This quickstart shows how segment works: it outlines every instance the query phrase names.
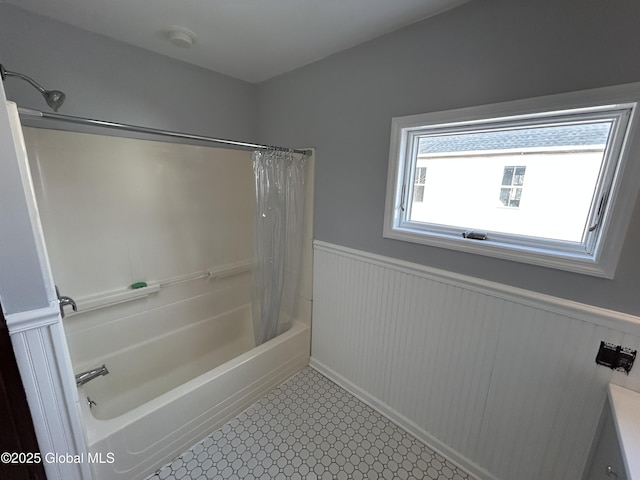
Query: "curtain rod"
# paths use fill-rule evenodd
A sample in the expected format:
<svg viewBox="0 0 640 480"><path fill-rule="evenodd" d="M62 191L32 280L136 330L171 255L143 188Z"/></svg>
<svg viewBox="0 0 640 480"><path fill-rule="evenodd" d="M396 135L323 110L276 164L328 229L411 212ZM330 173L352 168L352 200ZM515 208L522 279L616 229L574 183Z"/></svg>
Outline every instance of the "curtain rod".
<svg viewBox="0 0 640 480"><path fill-rule="evenodd" d="M55 120L83 125L96 126L139 133L186 139L206 142L227 145L249 149L272 149L300 154L307 156L311 155L311 150L303 150L237 141L171 131L139 126L107 121L54 113L40 111L28 108L18 107L18 111L21 116L35 117Z"/></svg>

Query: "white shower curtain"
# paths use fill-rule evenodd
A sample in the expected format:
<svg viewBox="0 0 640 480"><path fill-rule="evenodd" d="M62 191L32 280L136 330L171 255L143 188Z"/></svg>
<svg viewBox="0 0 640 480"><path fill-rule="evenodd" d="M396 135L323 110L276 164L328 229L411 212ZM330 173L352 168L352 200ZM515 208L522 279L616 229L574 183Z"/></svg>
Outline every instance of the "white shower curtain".
<svg viewBox="0 0 640 480"><path fill-rule="evenodd" d="M254 264L251 293L254 334L257 346L285 331L291 326L297 297L301 266L306 168L305 157L286 151L267 150L253 152L253 165L256 189L256 209L254 243Z"/></svg>

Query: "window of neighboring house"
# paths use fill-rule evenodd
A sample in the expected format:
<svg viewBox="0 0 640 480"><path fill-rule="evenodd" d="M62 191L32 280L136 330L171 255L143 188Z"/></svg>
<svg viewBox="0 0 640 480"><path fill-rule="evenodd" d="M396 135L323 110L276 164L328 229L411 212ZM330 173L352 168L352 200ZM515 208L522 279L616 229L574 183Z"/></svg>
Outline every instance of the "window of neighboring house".
<svg viewBox="0 0 640 480"><path fill-rule="evenodd" d="M503 171L502 182L500 192L500 200L505 207L519 207L522 193L522 186L524 182L524 177L526 169L526 166L506 166Z"/></svg>
<svg viewBox="0 0 640 480"><path fill-rule="evenodd" d="M415 174L413 190L413 202L416 203L423 202L424 198L424 192L426 176L426 167L418 167Z"/></svg>
<svg viewBox="0 0 640 480"><path fill-rule="evenodd" d="M392 138L384 233L387 237L612 278L640 183L640 162L627 162L628 157L639 155L638 138L634 139L636 103L640 100L640 83L563 95L393 119Z"/></svg>

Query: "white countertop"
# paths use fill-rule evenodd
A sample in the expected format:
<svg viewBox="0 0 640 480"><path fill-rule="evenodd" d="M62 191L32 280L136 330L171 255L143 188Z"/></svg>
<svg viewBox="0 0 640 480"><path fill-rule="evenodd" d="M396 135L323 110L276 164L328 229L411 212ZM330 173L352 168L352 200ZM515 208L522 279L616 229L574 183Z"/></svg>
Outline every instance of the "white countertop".
<svg viewBox="0 0 640 480"><path fill-rule="evenodd" d="M630 480L640 480L640 393L632 391L616 385L609 384L609 396L612 413L624 463Z"/></svg>

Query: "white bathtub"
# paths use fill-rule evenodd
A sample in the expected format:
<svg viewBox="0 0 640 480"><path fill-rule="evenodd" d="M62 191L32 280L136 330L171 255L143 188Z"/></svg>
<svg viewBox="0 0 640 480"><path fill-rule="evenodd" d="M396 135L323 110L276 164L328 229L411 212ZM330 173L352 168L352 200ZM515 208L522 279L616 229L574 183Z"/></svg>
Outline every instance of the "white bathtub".
<svg viewBox="0 0 640 480"><path fill-rule="evenodd" d="M145 478L250 405L265 393L295 373L309 362L309 326L297 321L288 332L260 346L254 348L248 306L191 325L180 330L114 353L112 357L102 357L110 371L109 375L95 379L78 389L93 473L96 480L133 480ZM90 409L86 396L98 403ZM192 355L197 351L209 352L205 354ZM199 346L212 347L199 350Z"/></svg>

